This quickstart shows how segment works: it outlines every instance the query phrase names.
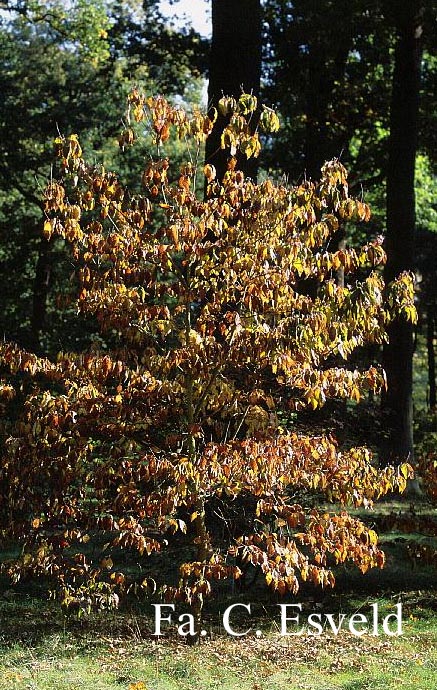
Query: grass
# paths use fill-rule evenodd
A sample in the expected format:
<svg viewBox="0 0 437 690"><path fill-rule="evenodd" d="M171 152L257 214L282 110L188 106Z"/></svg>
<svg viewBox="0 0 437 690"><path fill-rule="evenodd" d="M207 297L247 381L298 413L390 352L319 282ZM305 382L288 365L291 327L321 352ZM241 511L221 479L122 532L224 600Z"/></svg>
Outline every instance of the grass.
<svg viewBox="0 0 437 690"><path fill-rule="evenodd" d="M261 628L263 634L259 638L253 633L236 640L222 633L219 623L212 621L212 633L198 649L187 646L174 632L156 641L152 634L152 620L143 613L127 612L96 617L84 622L65 621L55 607L23 595L0 603L1 625L0 652L0 689L37 690L126 690L135 683L143 682L148 690L349 690L430 690L437 686L437 609L434 590L398 593L396 600L404 602L403 637L394 637L365 635L359 639L344 631L336 637L327 632L318 637L300 636L280 637L273 606L266 606L254 626ZM395 598L388 596L376 598L359 595L345 597L341 594L332 596L325 604L327 611L366 611L371 601L377 600L384 613L392 610ZM307 600L308 611L315 605L313 600Z"/></svg>
<svg viewBox="0 0 437 690"><path fill-rule="evenodd" d="M423 534L403 534L383 528L387 515L408 511L408 502L383 501L369 517L376 527L387 555L387 565L383 571L371 571L364 576L345 566L338 570L336 590L323 592L309 586L303 587L297 598L306 612L347 613L370 613L372 603L377 602L382 615L392 612L397 601L403 604L403 635L399 637L364 635L359 638L342 631L337 637L327 631L318 636L280 636L278 601L257 584L254 589L239 596L224 588L207 610L205 626L209 633L199 648L188 647L175 631L163 625L166 635L158 640L154 636L151 606L132 601L124 611L103 614L81 621L64 619L56 604L43 600L40 589L22 585L0 591L0 690L202 690L434 690L437 686L437 580L435 567L411 563L407 557L407 540L437 539ZM254 629L248 636L235 639L225 633L221 620L222 612L234 601L252 602L253 619L247 620L235 613L234 622ZM425 516L435 517L435 509L424 502L415 509ZM257 629L262 631L260 638L253 632Z"/></svg>

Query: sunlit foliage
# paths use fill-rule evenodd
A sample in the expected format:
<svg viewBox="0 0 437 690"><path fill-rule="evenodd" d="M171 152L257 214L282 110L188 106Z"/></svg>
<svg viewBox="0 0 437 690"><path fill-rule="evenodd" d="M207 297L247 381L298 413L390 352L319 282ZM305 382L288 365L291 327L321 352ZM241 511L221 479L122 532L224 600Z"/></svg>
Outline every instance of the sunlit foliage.
<svg viewBox="0 0 437 690"><path fill-rule="evenodd" d="M143 130L154 133L155 151L147 151L140 194L125 188L115 173L85 162L77 135L57 138L55 145L61 172L46 188L44 235L62 237L70 246L79 282L78 311L97 320L103 335L102 344L80 354L60 353L55 361L41 358L5 342L0 347L2 406L21 409L18 422L6 425L0 471L4 501L1 509L2 539L22 541L22 555L7 565L11 577L50 576L65 608L114 607L132 583L117 555L120 550L157 558L179 534L190 553L173 582L145 577L144 590L161 586L166 600L189 602L198 613L215 580L240 576L244 562L260 567L268 586L282 594L297 591L301 580L324 586L334 586L333 564L351 561L364 572L385 562L374 531L345 511L347 505L370 507L375 499L392 490L404 490L412 469L406 464L377 471L367 448L339 449L334 439L297 433L282 420L302 410L320 408L331 398L357 401L385 386L384 371L374 366L360 372L347 365L356 348L386 340L386 327L393 318L415 319L412 276L405 274L386 287L379 268L386 260L380 237L359 248L330 251L330 240L342 222L367 222L371 212L366 204L349 196L346 170L336 159L324 165L320 181L289 188L267 180L257 185L238 170L239 157L259 154L261 132L272 134L279 126L278 116L247 94L220 102L229 119L221 144L231 152L225 179L217 180L213 165L199 166L200 152L217 113L188 112L160 97L146 97L137 90L131 94L120 146L140 145ZM220 502L222 516L237 501L251 501L253 516L240 531L229 529L227 539L213 529L211 506ZM165 145L175 137L187 143L187 161L176 171L165 154ZM339 513L305 508L304 496L313 493L341 505ZM347 276L343 287L336 279L339 269ZM90 552L89 541L105 546ZM304 289L313 280L316 290Z"/></svg>

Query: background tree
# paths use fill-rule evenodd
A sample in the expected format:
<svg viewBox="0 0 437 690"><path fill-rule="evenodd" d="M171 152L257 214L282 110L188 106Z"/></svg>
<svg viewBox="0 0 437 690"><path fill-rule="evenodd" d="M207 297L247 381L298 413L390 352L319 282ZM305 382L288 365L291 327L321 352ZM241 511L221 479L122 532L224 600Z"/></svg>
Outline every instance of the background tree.
<svg viewBox="0 0 437 690"><path fill-rule="evenodd" d="M0 330L2 335L39 351L56 350L61 346L74 347L73 339L80 340L87 332L87 327L74 331L65 324L69 314L56 308L55 293L68 291L71 268L60 243L41 238L40 230L43 219L42 191L50 174L49 153L56 131L74 131L82 135L83 145L109 166L114 156L113 138L118 135L123 104L132 82L155 84L158 90L166 88L168 93L183 95L183 84L192 83L184 97L194 97L202 42L193 32L179 34L169 29L154 2L145 3L144 13L139 5L130 9L125 3L94 3L91 12L87 3L77 2L67 14L62 2L40 3L7 4L11 13L0 18L1 103L0 108L1 159L0 168L0 253L5 272L16 278L6 284L0 298ZM129 167L138 170L141 164L125 157L125 176L129 176ZM179 56L177 64L172 58L175 48Z"/></svg>
<svg viewBox="0 0 437 690"><path fill-rule="evenodd" d="M83 129L87 109L91 119L100 107L92 96L91 85L109 54L105 36L110 24L100 2L94 5L85 22L83 3L77 3L67 15L61 4L54 2L45 5L34 3L7 3L11 15L2 14L0 44L2 66L1 83L3 97L1 107L1 151L0 180L4 222L2 229L2 252L6 270L18 277L18 283L12 280L3 293L2 323L3 331L14 337L21 335L34 347L39 347L39 334L46 321L46 297L51 271L50 252L46 241L39 238L43 204L41 193L50 172L47 157L56 128L66 126L67 118L75 128ZM41 190L35 189L35 176ZM69 47L65 46L67 34L70 42Z"/></svg>
<svg viewBox="0 0 437 690"><path fill-rule="evenodd" d="M317 178L323 161L339 156L351 169L353 182L358 175L362 178L375 177L375 169L382 166L377 154L381 127L387 127L390 72L390 32L383 20L380 6L374 2L370 13L368 3L357 0L350 2L277 2L270 0L265 5L266 32L264 39L265 77L263 81L263 95L278 106L284 119L284 131L272 147L272 155L283 162L282 168L294 179L299 179L304 169L307 176ZM282 137L290 144L286 147Z"/></svg>
<svg viewBox="0 0 437 690"><path fill-rule="evenodd" d="M350 171L351 188L360 190L373 207L374 217L366 232L380 232L386 225L386 181L389 175L399 175L406 164L404 156L401 168L389 162L390 118L393 79L403 79L395 67L396 25L403 21L397 12L397 3L387 12L387 3L369 3L362 0L350 3L280 3L270 0L264 4L268 29L264 37L266 76L263 85L264 96L280 108L284 121L284 140L280 135L264 159L269 170L273 170L278 160L293 179L298 179L303 166L312 177L324 156L339 155ZM409 139L405 117L395 115L403 125L403 147L417 147L412 140L418 136L420 155L416 160L417 219L422 233L434 228L433 211L435 193L425 192L435 188L435 148L429 133L433 131L435 60L433 53L435 22L429 3L422 3L424 11L422 44L425 48L422 57L423 74L422 103L418 110L419 126ZM392 336L396 354L387 352L390 398L397 407L390 416L393 423L390 441L380 446L384 455L389 448L397 453L411 448L411 396L396 394L412 373L412 341L402 361L396 364L401 341ZM419 297L423 302L422 313L426 319L427 304L433 301L428 288L434 281L434 270L428 278L430 262L422 262L418 253L407 250L407 244L397 237L391 220L387 271L395 276L401 266L418 269L423 279ZM409 91L413 74L410 69L405 85L396 87L402 97ZM403 407L404 428L410 430L398 433L399 406ZM356 228L347 223L342 226L348 243ZM410 206L414 173L410 172L404 184L409 187ZM390 194L399 194L400 187L394 179L390 184ZM428 242L427 254L433 239L424 233L422 242ZM404 263L396 256L405 251ZM408 12L419 11L410 3ZM400 209L393 198L388 204ZM403 213L404 228L407 215ZM410 435L408 444L404 434ZM408 199L404 194L402 204Z"/></svg>
<svg viewBox="0 0 437 690"><path fill-rule="evenodd" d="M390 121L389 160L387 179L387 233L386 238L388 259L385 269L386 282L390 282L400 271L415 270L415 173L418 138L420 76L422 52L423 8L422 2L411 2L401 8L387 3L397 27L398 37L395 54ZM389 441L389 452L395 457L413 457L413 410L412 387L413 331L411 323L400 320L392 323L389 330L389 341L384 348L384 366L387 373L388 387L384 399L384 406L388 410L391 433Z"/></svg>
<svg viewBox="0 0 437 690"><path fill-rule="evenodd" d="M223 94L239 99L243 91L258 98L260 89L261 67L261 0L243 0L236 2L229 0L212 0L212 38L209 69L208 102L210 107L216 107ZM206 161L213 164L217 168L218 179L222 178L227 167L227 156L221 146L221 134L224 128L225 116L218 112L218 117L214 128L206 143ZM257 170L256 159L252 158L240 161L240 167L255 180Z"/></svg>

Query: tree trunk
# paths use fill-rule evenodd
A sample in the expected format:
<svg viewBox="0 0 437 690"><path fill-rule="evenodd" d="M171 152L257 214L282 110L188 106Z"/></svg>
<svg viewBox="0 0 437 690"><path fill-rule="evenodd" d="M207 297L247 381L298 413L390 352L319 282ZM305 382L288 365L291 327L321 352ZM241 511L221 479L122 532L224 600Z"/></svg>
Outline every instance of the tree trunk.
<svg viewBox="0 0 437 690"><path fill-rule="evenodd" d="M212 550L210 536L206 526L205 515L205 508L204 501L199 498L194 507L197 513L197 515L193 522L193 526L197 548L196 557L198 562L208 562L212 555ZM187 637L188 645L195 646L200 643L202 632L203 599L196 597L191 605L191 612L194 618L194 624L195 634Z"/></svg>
<svg viewBox="0 0 437 690"><path fill-rule="evenodd" d="M41 349L40 337L46 323L47 307L47 300L51 275L51 262L50 243L46 238L41 238L39 246L38 255L35 271L35 276L33 286L33 295L31 321L31 347L36 353Z"/></svg>
<svg viewBox="0 0 437 690"><path fill-rule="evenodd" d="M328 133L326 124L328 99L331 95L330 88L327 84L328 75L325 63L325 50L317 44L310 47L307 91L306 98L306 123L305 146L305 169L307 177L314 181L319 179L322 166L329 156L328 151Z"/></svg>
<svg viewBox="0 0 437 690"><path fill-rule="evenodd" d="M436 375L435 350L434 349L435 323L435 318L433 310L431 306L428 306L427 323L427 345L428 367L428 382L429 392L428 405L431 410L435 409L437 404Z"/></svg>
<svg viewBox="0 0 437 690"><path fill-rule="evenodd" d="M327 46L326 41L312 40L309 43L306 100L306 126L304 155L306 176L315 182L320 178L321 168L326 161L341 155L344 144L340 143L340 139L329 126L329 107L332 102L336 82L342 82L345 77L345 72L349 53L352 48L352 33L343 31L339 39L338 49L332 52L332 45ZM333 55L332 64L328 67L327 62L329 55Z"/></svg>
<svg viewBox="0 0 437 690"><path fill-rule="evenodd" d="M396 4L396 20L398 36L395 54L390 120L389 158L387 178L387 235L386 239L387 261L385 269L385 277L387 284L403 271L412 271L414 267L415 241L415 198L414 181L417 144L421 49L421 32L419 1L412 0ZM384 347L383 360L387 375L388 389L382 403L386 410L390 433L389 446L385 460L394 460L413 456L413 414L412 389L413 325L403 319L399 319L389 327L389 343Z"/></svg>
<svg viewBox="0 0 437 690"><path fill-rule="evenodd" d="M208 98L209 107L216 106L222 95L234 96L238 99L242 91L259 96L261 71L261 0L212 0L212 40L210 60ZM220 149L220 137L225 119L219 116L212 133L206 144L206 161L215 165L218 179L221 180L227 168L228 153ZM257 172L256 158L247 160L243 158L238 167L255 180Z"/></svg>
<svg viewBox="0 0 437 690"><path fill-rule="evenodd" d="M193 505L196 515L192 523L191 527L193 534L193 542L196 546L196 560L202 563L206 562L212 557L212 550L210 536L206 524L205 507L205 503L201 496L197 495L197 499ZM193 426L195 419L195 409L193 393L193 377L191 372L187 372L185 380L187 412L187 450L190 461L194 466L197 457L196 440L193 431ZM194 618L194 626L195 634L188 636L187 640L190 645L195 645L199 644L201 636L203 601L202 596L195 595L191 607L191 613ZM191 327L191 303L187 302L185 306L185 345L189 350L189 343ZM189 286L191 278L190 272L188 268L186 280Z"/></svg>

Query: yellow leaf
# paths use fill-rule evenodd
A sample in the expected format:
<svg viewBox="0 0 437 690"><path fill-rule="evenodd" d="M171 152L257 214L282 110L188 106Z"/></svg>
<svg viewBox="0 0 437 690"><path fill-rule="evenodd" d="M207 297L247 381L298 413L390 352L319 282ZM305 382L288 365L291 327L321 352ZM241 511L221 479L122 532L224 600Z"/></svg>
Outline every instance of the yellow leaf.
<svg viewBox="0 0 437 690"><path fill-rule="evenodd" d="M376 545L378 541L378 536L376 532L374 530L370 529L368 533L370 545Z"/></svg>
<svg viewBox="0 0 437 690"><path fill-rule="evenodd" d="M47 220L44 222L43 233L43 234L46 239L50 239L51 236L53 232L53 226L51 220Z"/></svg>
<svg viewBox="0 0 437 690"><path fill-rule="evenodd" d="M410 476L412 467L407 463L403 463L399 468L402 475L405 479L408 479Z"/></svg>
<svg viewBox="0 0 437 690"><path fill-rule="evenodd" d="M110 569L113 567L113 562L111 558L110 557L106 557L100 562L100 566L103 568Z"/></svg>

